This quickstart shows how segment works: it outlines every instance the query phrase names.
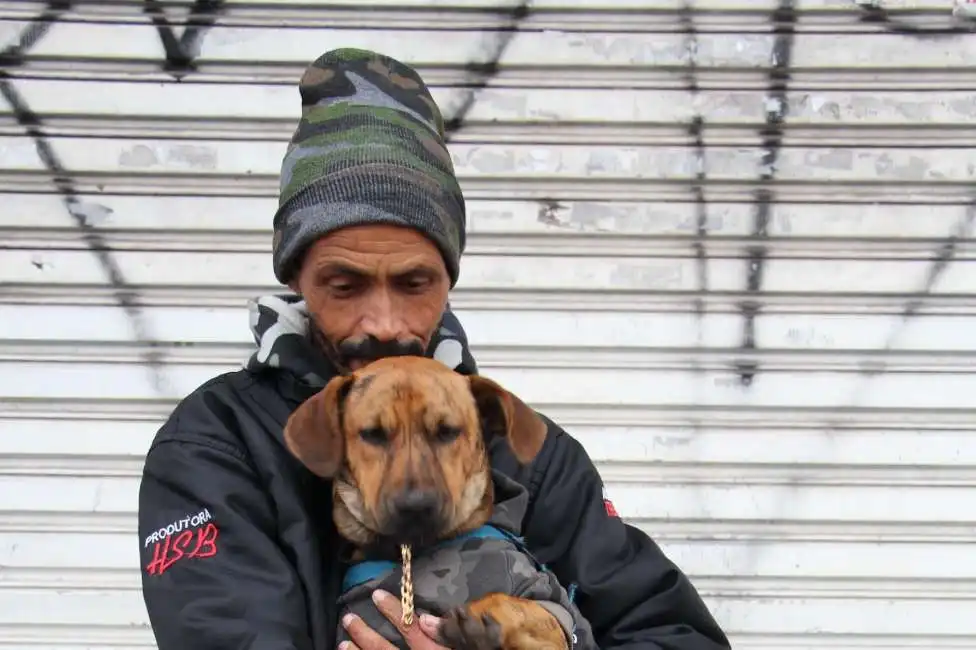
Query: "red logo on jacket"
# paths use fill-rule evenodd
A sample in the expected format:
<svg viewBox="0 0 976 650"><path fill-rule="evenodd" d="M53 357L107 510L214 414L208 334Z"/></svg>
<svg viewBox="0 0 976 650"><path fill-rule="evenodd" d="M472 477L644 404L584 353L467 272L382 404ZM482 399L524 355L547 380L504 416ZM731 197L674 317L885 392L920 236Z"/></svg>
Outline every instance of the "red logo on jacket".
<svg viewBox="0 0 976 650"><path fill-rule="evenodd" d="M144 548L151 548L151 559L145 567L146 574L156 576L161 575L177 562L183 559L212 557L216 555L219 530L213 522L209 510L205 509L195 515L185 517L155 531L146 538Z"/></svg>
<svg viewBox="0 0 976 650"><path fill-rule="evenodd" d="M605 485L603 488L603 501L605 510L608 516L615 518L619 518L619 515L614 505L608 496L607 491Z"/></svg>

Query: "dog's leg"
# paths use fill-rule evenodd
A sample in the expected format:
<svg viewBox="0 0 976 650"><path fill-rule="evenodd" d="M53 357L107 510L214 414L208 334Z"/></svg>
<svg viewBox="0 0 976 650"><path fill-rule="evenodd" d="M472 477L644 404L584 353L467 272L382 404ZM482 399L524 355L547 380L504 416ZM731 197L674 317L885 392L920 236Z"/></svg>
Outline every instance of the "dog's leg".
<svg viewBox="0 0 976 650"><path fill-rule="evenodd" d="M440 629L441 643L454 650L567 650L568 646L565 633L555 617L537 602L503 594L490 594L478 600L452 610L445 615Z"/></svg>

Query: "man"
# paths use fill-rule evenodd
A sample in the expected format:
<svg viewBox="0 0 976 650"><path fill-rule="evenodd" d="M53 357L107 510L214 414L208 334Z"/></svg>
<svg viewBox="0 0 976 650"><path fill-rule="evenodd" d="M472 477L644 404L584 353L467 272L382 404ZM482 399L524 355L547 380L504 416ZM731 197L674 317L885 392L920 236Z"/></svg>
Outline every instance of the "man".
<svg viewBox="0 0 976 650"><path fill-rule="evenodd" d="M385 56L358 50L337 50L323 55L305 71L300 87L304 113L282 165L280 206L274 220L273 259L275 275L296 294L258 299L251 307L251 324L259 348L241 370L216 377L185 398L160 430L147 456L139 499L139 528L145 602L160 650L333 650L336 640L341 541L331 521L331 487L308 472L284 447L281 429L290 413L334 376L384 356L428 353L465 375L477 372L462 328L447 306L448 291L456 281L465 240L465 204L443 141L443 120L423 81L411 68ZM602 649L716 650L730 645L688 580L645 534L622 523L604 502L601 478L580 444L552 422L540 456L528 467L519 467L503 443L490 448L493 466L526 486L532 499L523 532L530 548L565 584L577 584L577 602ZM357 650L388 650L392 647L358 620L344 621ZM436 650L436 619L425 618L405 632L413 650ZM395 622L400 615L396 597L377 593L379 608Z"/></svg>

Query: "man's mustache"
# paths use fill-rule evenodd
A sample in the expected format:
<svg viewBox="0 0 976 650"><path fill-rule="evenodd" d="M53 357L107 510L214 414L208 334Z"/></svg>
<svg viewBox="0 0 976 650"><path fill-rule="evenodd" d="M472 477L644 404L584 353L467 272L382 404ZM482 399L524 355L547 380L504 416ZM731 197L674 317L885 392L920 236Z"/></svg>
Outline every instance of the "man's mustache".
<svg viewBox="0 0 976 650"><path fill-rule="evenodd" d="M424 356L425 348L422 342L418 340L401 341L397 340L382 341L372 336L368 336L362 339L352 341L347 339L338 345L337 351L341 361L345 366L354 361L364 361L369 362L389 357L406 356Z"/></svg>

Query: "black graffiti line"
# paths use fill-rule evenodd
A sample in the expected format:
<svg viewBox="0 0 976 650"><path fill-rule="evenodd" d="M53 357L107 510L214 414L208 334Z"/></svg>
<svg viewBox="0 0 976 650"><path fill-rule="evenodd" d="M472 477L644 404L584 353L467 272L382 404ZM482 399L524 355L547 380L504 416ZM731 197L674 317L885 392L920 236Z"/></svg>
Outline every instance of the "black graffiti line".
<svg viewBox="0 0 976 650"><path fill-rule="evenodd" d="M757 347L755 329L756 317L760 309L760 297L767 250L764 242L768 237L772 208L775 197L771 185L774 180L784 137L783 126L789 111L789 85L797 16L794 0L781 0L778 7L771 15L775 37L771 54L766 97L766 113L765 124L761 132L763 152L759 177L761 187L755 192L754 199L756 205L751 235L752 244L748 249L748 267L746 277L746 292L748 297L739 308L743 318L743 335L741 348L744 353L752 353ZM742 359L735 364L742 385L749 386L758 370L758 362L754 357Z"/></svg>
<svg viewBox="0 0 976 650"><path fill-rule="evenodd" d="M938 282L954 259L959 247L960 243L967 241L971 235L976 224L976 195L966 207L966 212L956 225L952 234L944 240L932 258L921 287L906 304L901 313L900 323L890 332L883 349L887 351L892 349L898 334L906 322L919 313L925 302Z"/></svg>
<svg viewBox="0 0 976 650"><path fill-rule="evenodd" d="M886 352L893 349L898 335L910 318L918 312L954 256L959 243L968 240L976 223L976 196L967 207L966 213L956 225L955 232L947 238L934 257L928 270L922 287L913 300L906 305L897 324L890 331L882 350ZM852 390L847 404L837 405L836 412L848 411L859 407L872 380L887 369L887 365L883 362L871 366L860 373L860 382ZM781 519L786 510L787 501L801 483L801 476L795 475L787 478L781 496L777 498L769 513L768 519L773 521ZM745 550L742 566L738 567L738 574L749 575L757 569L762 547L753 544ZM824 444L823 453L836 453L834 436L841 428L841 424L836 420L830 419L825 424L824 435L822 439ZM825 463L830 459L821 457L818 462Z"/></svg>
<svg viewBox="0 0 976 650"><path fill-rule="evenodd" d="M41 130L41 122L8 79L0 79L0 93L11 107L15 118L32 140L39 157L45 167L52 175L52 180L67 211L73 219L89 252L93 254L111 286L115 301L128 317L136 340L150 348L142 354L142 360L150 370L155 390L162 392L166 386L162 371L162 358L160 353L154 349L155 343L144 317L137 292L131 288L105 240L87 220L86 214L70 176Z"/></svg>
<svg viewBox="0 0 976 650"><path fill-rule="evenodd" d="M511 9L509 13L509 23L499 33L488 61L483 63L472 62L465 65L465 71L474 76L477 81L468 84L464 99L452 117L445 121L445 141L450 142L451 136L459 131L463 126L465 120L477 101L477 94L488 86L490 82L499 72L501 59L519 30L522 23L529 14L531 2L527 0L523 0L519 5Z"/></svg>
<svg viewBox="0 0 976 650"><path fill-rule="evenodd" d="M691 185L691 190L694 203L696 233L693 248L695 254L698 295L694 302L696 321L696 349L690 360L691 371L700 378L696 385L703 386L705 370L700 359L705 347L706 317L707 308L705 298L709 289L708 266L706 239L708 235L708 207L705 195L706 169L706 149L704 139L704 119L698 104L701 94L698 71L698 54L699 42L693 7L691 1L685 1L681 8L679 18L685 38L685 51L688 61L685 67L685 87L689 95L692 107L692 116L688 124L687 131L696 167ZM692 434L696 438L702 435L706 423L700 413L689 418ZM696 488L692 497L702 510L707 508L704 491Z"/></svg>
<svg viewBox="0 0 976 650"><path fill-rule="evenodd" d="M886 351L891 350L900 331L908 320L919 312L928 296L953 259L960 243L969 237L976 222L976 196L967 207L966 213L957 225L954 233L944 241L933 258L921 288L912 300L908 302L902 312L900 322L889 333L883 348ZM781 496L771 508L768 519L773 520L780 519L785 511L787 502L801 483L800 476L792 476L787 479ZM885 365L881 364L862 373L862 382L851 392L849 403L845 406L838 405L837 410L855 408L861 401L868 382L872 377L885 371ZM743 558L743 563L738 572L744 575L756 570L761 552L761 548L755 544L746 549ZM824 439L825 452L835 452L833 435L840 429L840 424L827 420ZM819 462L827 462L827 458L821 458ZM783 93L785 96L786 86L784 81ZM770 192L769 201L773 200Z"/></svg>
<svg viewBox="0 0 976 650"><path fill-rule="evenodd" d="M698 33L694 19L694 10L690 2L684 2L680 12L680 19L686 38L686 53L688 57L688 64L686 68L686 87L691 97L694 113L688 127L696 168L692 185L692 192L695 208L696 238L693 247L695 253L699 296L694 303L698 323L700 340L703 332L703 319L706 311L704 296L709 288L707 254L705 241L708 234L708 207L704 189L706 178L706 148L704 140L704 119L698 107L701 89L698 79Z"/></svg>
<svg viewBox="0 0 976 650"><path fill-rule="evenodd" d="M0 94L10 106L15 119L32 141L39 158L52 177L52 182L59 194L63 204L75 223L88 250L93 254L112 288L115 301L128 316L136 340L148 346L142 357L150 371L155 390L162 392L165 386L161 368L161 355L153 349L154 343L142 313L137 293L131 289L105 240L87 220L72 179L43 132L41 119L32 110L5 73L0 78ZM53 2L21 32L14 44L0 52L0 65L5 69L23 64L25 54L46 34L61 15L72 7L70 2Z"/></svg>
<svg viewBox="0 0 976 650"><path fill-rule="evenodd" d="M893 18L890 12L880 4L857 4L860 11L859 21L866 24L872 24L881 26L887 31L896 34L915 37L922 40L942 40L976 33L976 23L970 19L969 23L959 23L942 27L925 27Z"/></svg>
<svg viewBox="0 0 976 650"><path fill-rule="evenodd" d="M158 0L144 0L144 11L156 29L164 50L164 70L173 75L177 80L196 70L195 62L199 55L205 33L215 24L217 19L226 6L225 0L196 0L192 6L183 31L178 39L163 6Z"/></svg>
<svg viewBox="0 0 976 650"><path fill-rule="evenodd" d="M55 22L66 12L72 8L73 4L72 0L50 0L42 11L36 16L30 20L28 25L20 32L14 43L4 48L0 54L0 69L21 65L23 57L50 29ZM6 76L6 72L0 72L0 76Z"/></svg>

